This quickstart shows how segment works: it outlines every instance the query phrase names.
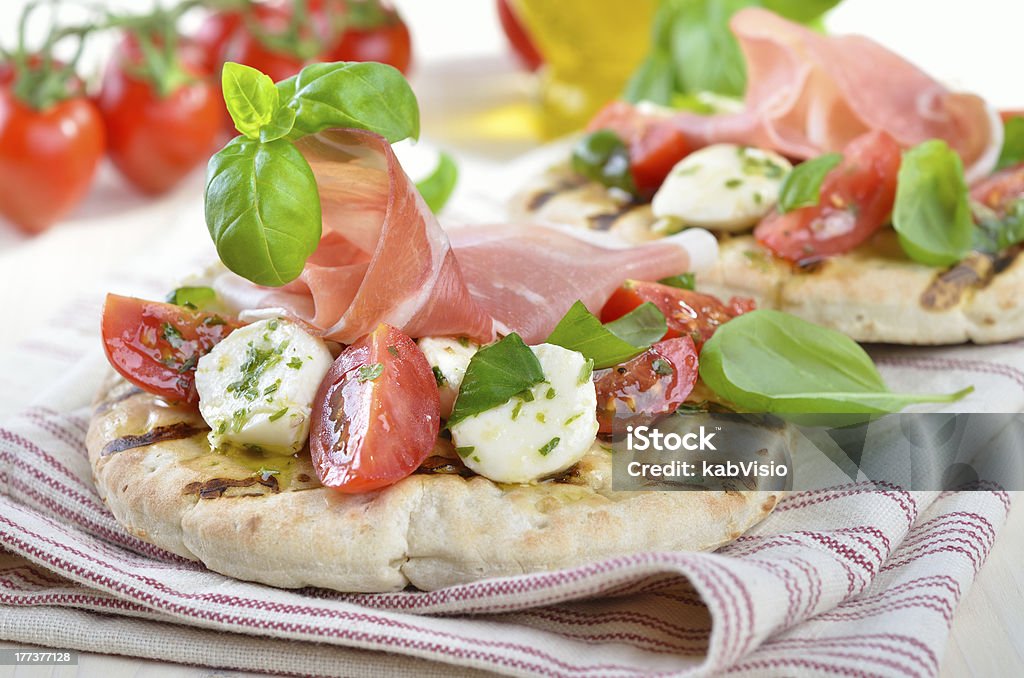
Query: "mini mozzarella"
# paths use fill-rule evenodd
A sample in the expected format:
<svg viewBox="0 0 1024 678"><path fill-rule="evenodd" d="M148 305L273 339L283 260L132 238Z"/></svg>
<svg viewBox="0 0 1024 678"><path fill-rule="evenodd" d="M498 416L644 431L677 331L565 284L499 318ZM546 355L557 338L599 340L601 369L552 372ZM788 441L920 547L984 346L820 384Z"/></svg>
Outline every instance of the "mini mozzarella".
<svg viewBox="0 0 1024 678"><path fill-rule="evenodd" d="M596 417L596 392L586 362L580 353L550 344L542 344L531 348L541 364L546 380L530 389L532 400L518 396L500 406L458 422L451 427L453 443L466 465L475 472L497 482L526 483L565 470L581 459L593 445L598 429Z"/></svg>
<svg viewBox="0 0 1024 678"><path fill-rule="evenodd" d="M325 343L287 320L274 318L259 321L235 330L198 361L195 379L201 414L211 429L208 440L214 449L231 444L258 447L269 452L293 453L303 448L308 437L310 415L315 395L333 359Z"/></svg>
<svg viewBox="0 0 1024 678"><path fill-rule="evenodd" d="M700 226L717 231L741 231L753 226L775 206L783 180L793 167L784 157L770 151L728 144L716 144L694 152L676 164L653 198L652 211L658 219L679 220L687 225Z"/></svg>
<svg viewBox="0 0 1024 678"><path fill-rule="evenodd" d="M439 389L442 417L447 418L450 414L471 358L479 349L479 345L464 339L458 339L443 337L428 337L419 339L418 345L433 370Z"/></svg>

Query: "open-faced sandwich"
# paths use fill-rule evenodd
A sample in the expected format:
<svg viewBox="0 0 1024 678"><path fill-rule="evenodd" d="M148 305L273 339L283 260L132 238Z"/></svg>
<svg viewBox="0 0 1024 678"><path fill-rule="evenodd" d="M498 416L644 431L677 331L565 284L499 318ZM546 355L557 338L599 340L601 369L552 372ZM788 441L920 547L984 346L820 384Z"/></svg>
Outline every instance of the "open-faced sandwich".
<svg viewBox="0 0 1024 678"><path fill-rule="evenodd" d="M689 410L885 412L914 402L954 400L964 394L932 396L889 393L867 355L848 337L737 298L724 301L692 290L689 274L715 266L716 240L703 229L689 229L647 244L611 249L551 227L505 224L444 230L399 165L389 143L418 133L418 108L406 83L390 66L340 63L311 66L276 86L260 73L231 63L225 67L224 97L241 133L209 163L206 218L223 265L159 302L109 295L104 309L101 334L114 373L98 394L87 443L98 489L118 521L142 539L228 575L285 587L322 586L349 592L431 588L488 577L569 566L616 554L659 549L712 549L736 537L771 511L780 495L778 487L740 479L733 490L615 492L607 440L628 425L652 423L687 404Z"/></svg>
<svg viewBox="0 0 1024 678"><path fill-rule="evenodd" d="M844 333L858 341L927 344L1004 341L1024 336L1024 260L1019 256L1024 229L1024 120L1011 120L1005 136L1001 117L977 96L952 92L908 62L864 37L824 35L760 9L742 9L730 23L746 62L748 84L744 102L707 99L702 113L617 101L599 112L567 160L533 182L513 200L518 217L614 232L631 243L652 240L693 226L712 230L721 241L718 264L697 277L700 288L723 296L742 295L754 298L760 307L783 310Z"/></svg>

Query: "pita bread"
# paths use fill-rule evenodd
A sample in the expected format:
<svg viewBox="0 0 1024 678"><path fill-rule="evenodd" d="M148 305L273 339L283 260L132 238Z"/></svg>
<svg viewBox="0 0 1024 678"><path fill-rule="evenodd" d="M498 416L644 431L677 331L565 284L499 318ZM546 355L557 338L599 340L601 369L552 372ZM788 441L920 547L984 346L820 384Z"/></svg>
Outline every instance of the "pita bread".
<svg viewBox="0 0 1024 678"><path fill-rule="evenodd" d="M611 454L597 446L577 465L554 479L531 485L500 485L468 472L444 440L417 473L382 491L350 496L319 486L307 450L293 457L266 458L251 452L214 453L207 443L208 428L196 412L170 407L112 374L99 392L86 442L97 488L115 517L128 531L146 541L226 575L281 587L315 586L350 592L395 591L411 585L426 591L485 578L569 567L611 556L650 550L711 550L734 539L771 512L781 495L770 491L672 491L616 492L611 489Z"/></svg>
<svg viewBox="0 0 1024 678"><path fill-rule="evenodd" d="M726 299L734 295L753 297L760 307L781 310L845 333L856 341L920 345L1003 342L1024 336L1024 257L1020 245L998 256L975 254L949 269L939 269L912 262L902 252L893 229L881 229L868 243L845 255L832 257L809 267L797 267L775 257L748 235L720 235L720 256L715 268L697 276L698 289ZM628 242L642 242L660 237L652 228L655 222L649 204L626 202L596 183L582 178L563 165L551 169L514 197L511 204L512 217L572 225L613 233Z"/></svg>

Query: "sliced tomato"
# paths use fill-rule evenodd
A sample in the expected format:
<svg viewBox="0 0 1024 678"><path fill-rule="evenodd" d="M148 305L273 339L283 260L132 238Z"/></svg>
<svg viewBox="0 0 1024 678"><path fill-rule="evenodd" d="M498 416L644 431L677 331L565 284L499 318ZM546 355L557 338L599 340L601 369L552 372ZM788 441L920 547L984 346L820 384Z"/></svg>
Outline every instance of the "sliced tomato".
<svg viewBox="0 0 1024 678"><path fill-rule="evenodd" d="M971 197L977 201L1001 214L1005 213L1012 203L1024 196L1024 163L1000 171L982 180L971 188Z"/></svg>
<svg viewBox="0 0 1024 678"><path fill-rule="evenodd" d="M108 294L102 313L102 337L105 351L110 364L129 381L145 391L162 397L173 403L199 403L194 383L194 372L199 358L240 325L236 320L215 314L195 311L176 305Z"/></svg>
<svg viewBox="0 0 1024 678"><path fill-rule="evenodd" d="M698 377L698 353L693 341L688 335L659 342L643 353L622 365L595 373L594 379L597 396L597 416L600 434L622 432L626 426L650 424L678 408L692 391Z"/></svg>
<svg viewBox="0 0 1024 678"><path fill-rule="evenodd" d="M665 314L668 330L664 338L691 337L698 351L721 324L756 307L754 300L743 297L733 297L727 305L714 296L653 282L627 280L613 294L602 309L601 320L607 322L617 319L646 302L651 302Z"/></svg>
<svg viewBox="0 0 1024 678"><path fill-rule="evenodd" d="M310 445L312 460L321 484L346 493L367 492L391 485L414 472L430 454L436 442L440 424L439 391L430 365L412 339L392 326L382 323L370 334L345 349L333 364L324 379L314 402L311 424Z"/></svg>
<svg viewBox="0 0 1024 678"><path fill-rule="evenodd" d="M587 132L605 129L613 131L625 142L629 150L630 166L635 184L641 193L652 194L659 188L675 164L681 160L693 150L683 133L679 130L666 117L639 113L634 106L624 102L612 102L598 112L587 127Z"/></svg>
<svg viewBox="0 0 1024 678"><path fill-rule="evenodd" d="M863 243L888 221L893 208L901 156L900 146L889 134L876 130L857 137L843 149L843 159L825 178L821 186L819 204L784 213L773 212L755 228L754 234L758 241L777 256L793 262L806 263L849 251Z"/></svg>

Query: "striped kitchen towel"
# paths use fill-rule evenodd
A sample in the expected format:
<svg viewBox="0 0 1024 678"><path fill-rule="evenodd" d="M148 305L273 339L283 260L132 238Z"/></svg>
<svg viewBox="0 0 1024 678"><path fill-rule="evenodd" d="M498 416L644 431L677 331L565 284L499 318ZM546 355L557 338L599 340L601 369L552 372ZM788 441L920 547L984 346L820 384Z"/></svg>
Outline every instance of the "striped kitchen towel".
<svg viewBox="0 0 1024 678"><path fill-rule="evenodd" d="M47 332L47 343L31 341L3 357L5 379L35 401L0 425L0 639L147 657L202 665L300 675L444 675L451 671L440 663L521 675L613 676L733 673L756 675L936 675L957 603L978 573L1010 508L1010 495L998 489L958 493L879 492L857 482L787 497L763 523L717 553L640 553L561 571L486 581L432 592L350 595L321 590L283 590L227 578L153 547L126 533L111 517L94 489L83 440L89 417L87 405L105 367L95 352L95 316L83 312L81 327L67 315ZM940 391L972 382L978 390L961 407L976 411L1024 410L1024 374L1020 346L1011 346L879 351L875 354L893 387ZM98 297L78 304L98 309Z"/></svg>

